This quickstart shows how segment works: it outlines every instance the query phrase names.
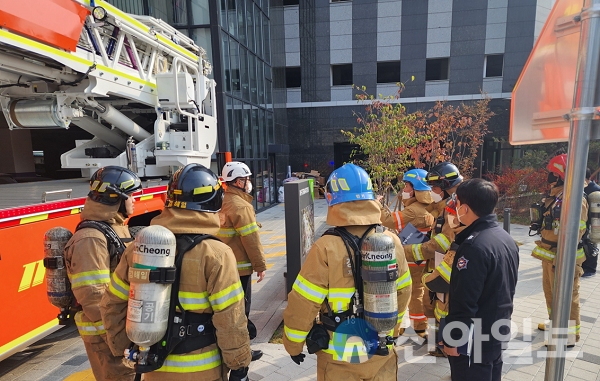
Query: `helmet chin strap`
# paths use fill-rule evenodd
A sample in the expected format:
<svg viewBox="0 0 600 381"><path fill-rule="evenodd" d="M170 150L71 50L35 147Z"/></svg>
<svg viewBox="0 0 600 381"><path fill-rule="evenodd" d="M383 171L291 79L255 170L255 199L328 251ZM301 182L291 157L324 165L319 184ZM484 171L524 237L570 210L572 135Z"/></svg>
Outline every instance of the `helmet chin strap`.
<svg viewBox="0 0 600 381"><path fill-rule="evenodd" d="M119 189L118 188L111 185L107 186L107 189L113 192L118 195L118 197L122 200L127 200L129 197L129 195L123 192Z"/></svg>
<svg viewBox="0 0 600 381"><path fill-rule="evenodd" d="M125 200L121 200L120 205L118 211L121 214L126 218L130 217L129 216L127 212L127 209L125 205Z"/></svg>
<svg viewBox="0 0 600 381"><path fill-rule="evenodd" d="M235 180L229 185L231 186L241 190L247 193L246 190L247 182L249 179L250 178L245 178L243 179L244 183L243 187L240 187L234 184L237 184L237 181L239 178Z"/></svg>

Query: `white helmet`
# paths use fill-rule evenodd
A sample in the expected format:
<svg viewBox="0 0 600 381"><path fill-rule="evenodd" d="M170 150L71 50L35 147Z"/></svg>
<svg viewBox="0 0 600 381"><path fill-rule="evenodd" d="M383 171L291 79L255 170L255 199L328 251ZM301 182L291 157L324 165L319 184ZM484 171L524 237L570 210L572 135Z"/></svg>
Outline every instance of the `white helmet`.
<svg viewBox="0 0 600 381"><path fill-rule="evenodd" d="M224 181L229 182L241 177L247 177L253 174L251 172L247 165L241 162L233 161L234 162L229 162L224 165L222 172L222 177Z"/></svg>

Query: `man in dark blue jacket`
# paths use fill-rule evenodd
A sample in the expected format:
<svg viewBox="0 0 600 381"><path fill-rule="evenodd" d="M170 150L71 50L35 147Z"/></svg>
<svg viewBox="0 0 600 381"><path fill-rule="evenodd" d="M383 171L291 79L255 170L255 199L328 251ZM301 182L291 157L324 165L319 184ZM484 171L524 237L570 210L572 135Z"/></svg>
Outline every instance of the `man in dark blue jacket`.
<svg viewBox="0 0 600 381"><path fill-rule="evenodd" d="M450 363L452 380L477 380L496 381L501 379L502 365L502 351L510 338L510 320L513 309L513 299L518 276L519 250L513 238L499 226L496 216L493 212L498 200L498 189L493 183L480 179L472 179L464 182L457 188L455 197L457 216L462 224L468 226L456 236L455 241L459 246L454 259L450 282L449 301L449 312L446 318L446 326L443 331L444 351L447 355Z"/></svg>
<svg viewBox="0 0 600 381"><path fill-rule="evenodd" d="M590 240L589 239L590 218L588 218L588 230L583 237L584 247L584 251L586 256L586 260L582 263L582 267L584 271L582 277L588 277L592 276L596 274L597 263L598 259L598 252L597 245ZM591 172L590 168L586 168L586 186L584 189L584 193L588 196L594 192L600 191L600 186L595 182L591 178Z"/></svg>

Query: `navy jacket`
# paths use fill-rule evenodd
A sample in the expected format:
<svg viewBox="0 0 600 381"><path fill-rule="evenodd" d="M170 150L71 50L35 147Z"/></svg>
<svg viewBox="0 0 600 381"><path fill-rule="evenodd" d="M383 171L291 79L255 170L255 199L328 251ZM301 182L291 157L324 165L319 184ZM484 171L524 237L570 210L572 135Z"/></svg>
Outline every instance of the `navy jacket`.
<svg viewBox="0 0 600 381"><path fill-rule="evenodd" d="M482 362L494 361L501 353L503 348L503 342L491 336L492 325L497 321L503 319L510 320L513 309L513 300L518 276L519 254L519 249L513 238L499 226L494 214L481 217L456 236L455 241L459 246L454 259L450 282L449 299L449 312L446 318L446 323L461 322L469 328L476 318L475 323L480 325L480 332L485 335L489 335L489 341L483 341L481 345ZM459 340L463 333L457 329L453 329L450 336L455 340ZM510 331L510 325L499 328L501 334L508 338Z"/></svg>
<svg viewBox="0 0 600 381"><path fill-rule="evenodd" d="M593 181L590 181L586 187L584 188L584 192L586 195L590 195L592 193L596 191L600 191L600 186Z"/></svg>

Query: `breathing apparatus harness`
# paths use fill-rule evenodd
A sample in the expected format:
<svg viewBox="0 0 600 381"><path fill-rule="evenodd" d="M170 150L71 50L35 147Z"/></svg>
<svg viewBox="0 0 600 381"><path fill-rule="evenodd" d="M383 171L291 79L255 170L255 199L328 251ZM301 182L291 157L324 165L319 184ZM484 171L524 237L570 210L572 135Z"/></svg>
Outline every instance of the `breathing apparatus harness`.
<svg viewBox="0 0 600 381"><path fill-rule="evenodd" d="M164 277L156 277L150 282L161 283L172 283L167 331L162 339L157 343L151 346L146 356L138 356L138 353L143 353L137 345L133 344L125 353L128 360L135 361L136 381L144 373L151 372L162 367L168 355L173 354L183 354L206 347L216 342L215 329L212 323L212 313L194 313L186 311L179 300L179 292L183 259L185 254L205 239L219 240L218 238L207 234L194 235L190 234L176 234L176 240L177 252L174 273ZM165 268L172 271L172 268ZM159 271L164 269L155 269Z"/></svg>
<svg viewBox="0 0 600 381"><path fill-rule="evenodd" d="M77 231L84 228L92 228L98 230L103 233L107 241L108 250L112 261L116 256L117 264L120 259L122 255L126 248L125 244L134 240L131 238L120 238L111 226L107 222L99 221L85 220L78 224L75 230Z"/></svg>
<svg viewBox="0 0 600 381"><path fill-rule="evenodd" d="M112 262L114 257L119 261L122 254L126 248L124 244L126 242L131 242L132 238L120 238L114 230L108 223L101 221L84 220L78 224L75 230L76 231L86 228L90 228L98 230L105 236L110 257ZM56 269L64 267L64 257L58 257L44 258L43 263L45 268Z"/></svg>
<svg viewBox="0 0 600 381"><path fill-rule="evenodd" d="M544 206L545 198L540 202L532 204L530 208L530 217L531 223L529 229L529 236L534 236L540 234L542 230L555 230L555 234L558 234L558 229L562 204L562 198L563 192L560 192L548 206ZM555 247L557 243L548 241L549 242L542 242ZM543 239L542 241L547 241Z"/></svg>
<svg viewBox="0 0 600 381"><path fill-rule="evenodd" d="M535 203L530 206L530 214L531 224L529 230L529 236L533 236L541 234L542 230L554 230L554 234L557 236L560 224L560 215L562 207L562 198L563 192L560 192L547 207L543 207L544 198L541 203ZM578 250L583 248L587 256L598 256L598 250L594 242L590 240L590 210L588 207L588 220L586 224L586 230L577 247ZM542 237L540 242L549 245L552 250L557 247L557 243L546 239ZM588 200L588 196L584 191L582 199Z"/></svg>
<svg viewBox="0 0 600 381"><path fill-rule="evenodd" d="M362 265L362 243L372 230L376 228L383 228L378 224L374 224L369 226L360 238L350 233L343 227L338 227L332 228L326 231L323 236L328 235L339 236L343 241L346 248L354 282L355 290L350 302L351 306L348 310L337 313L332 311L327 298L325 298L324 303L327 309L327 313L319 312L319 320L321 324L314 323L306 338L307 351L311 354L323 349L328 349L329 345L329 335L328 330L334 332L344 322L352 319L364 317L363 281L360 269ZM387 348L384 350L377 349L376 355L386 355L389 353L384 353ZM387 344L392 344L393 342L390 336Z"/></svg>

